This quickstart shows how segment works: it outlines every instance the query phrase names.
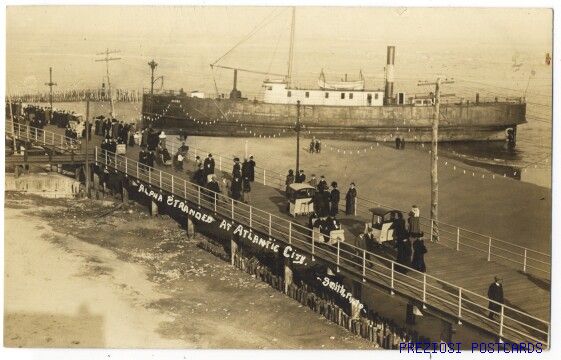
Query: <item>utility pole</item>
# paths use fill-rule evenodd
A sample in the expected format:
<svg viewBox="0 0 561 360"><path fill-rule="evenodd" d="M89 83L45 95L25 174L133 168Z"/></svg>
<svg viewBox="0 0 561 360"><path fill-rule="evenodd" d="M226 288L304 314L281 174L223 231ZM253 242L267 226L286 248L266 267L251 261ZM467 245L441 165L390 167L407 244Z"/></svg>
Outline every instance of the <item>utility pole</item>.
<svg viewBox="0 0 561 360"><path fill-rule="evenodd" d="M444 80L443 82L439 76L434 83L424 82L419 82L417 86L426 86L435 85L435 101L434 106L435 108L433 116L432 127L431 156L431 241L438 242L439 240L438 215L438 137L438 131L441 112L440 114L440 86L443 84L450 84L454 82L453 80Z"/></svg>
<svg viewBox="0 0 561 360"><path fill-rule="evenodd" d="M297 114L296 125L295 130L297 135L296 152L296 171L295 176L299 174L299 170L300 150L300 133L301 129L300 118L300 100L298 100L297 103Z"/></svg>
<svg viewBox="0 0 561 360"><path fill-rule="evenodd" d="M113 54L121 52L116 50L109 51L109 49L106 49L106 51L101 53L96 54L99 55L105 55L105 57L104 58L95 60L96 62L100 62L102 61L106 62L106 72L110 102L110 107L111 111L110 114L111 118L114 118L114 106L112 96L109 67L109 61L119 60L122 58L109 57L110 54Z"/></svg>
<svg viewBox="0 0 561 360"><path fill-rule="evenodd" d="M155 69L158 65L158 63L156 63L152 58L152 61L148 63L151 69L151 87L150 94L153 95L154 81L155 83L154 77L154 73Z"/></svg>
<svg viewBox="0 0 561 360"><path fill-rule="evenodd" d="M291 86L292 75L293 69L294 47L295 25L296 7L292 7L291 30L290 34L289 53L288 65L287 76L287 86Z"/></svg>
<svg viewBox="0 0 561 360"><path fill-rule="evenodd" d="M56 86L57 84L53 82L52 77L52 67L49 67L49 72L50 74L49 78L49 82L44 84L50 87L50 95L49 99L51 111L51 115L52 114L53 104L53 86Z"/></svg>
<svg viewBox="0 0 561 360"><path fill-rule="evenodd" d="M90 169L88 155L89 157L89 130L90 100L88 95L86 102L86 115L85 124L86 128L85 147L85 176L86 196L90 198Z"/></svg>
<svg viewBox="0 0 561 360"><path fill-rule="evenodd" d="M8 96L8 102L9 110L9 114L12 125L12 130L13 148L14 154L16 151L17 145L16 141L15 130L15 126L13 112L11 98L12 97Z"/></svg>

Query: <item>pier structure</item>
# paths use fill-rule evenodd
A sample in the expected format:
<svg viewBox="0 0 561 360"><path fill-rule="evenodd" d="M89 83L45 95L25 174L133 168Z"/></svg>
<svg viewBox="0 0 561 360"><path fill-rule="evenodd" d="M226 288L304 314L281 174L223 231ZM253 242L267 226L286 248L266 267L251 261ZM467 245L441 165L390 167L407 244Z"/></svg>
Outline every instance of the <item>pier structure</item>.
<svg viewBox="0 0 561 360"><path fill-rule="evenodd" d="M548 285L542 286L547 280L526 274L511 266L498 262L491 258L483 259L468 252L454 251L441 244L431 244L431 271L427 274L409 268L406 275L396 270L400 266L387 255L365 250L355 237L356 231L341 219L350 239L331 245L316 241L307 226L291 218L283 212L285 201L279 189L263 184L255 184L252 190L253 206L232 199L222 194L214 193L185 179L185 173L146 167L133 160L138 158L138 148L132 148L125 156L103 152L96 147L92 160L98 166L109 168L125 176L132 185L127 191L142 195L151 200L152 210L166 208L161 199L169 206L170 195L173 199L170 204L181 203L187 209L187 216L197 229L214 228L218 237L228 237L231 243L250 242L259 244L264 252L279 251L290 260L293 272L317 263L334 269L336 273L363 288L361 301L365 301L366 288L373 287L384 289L390 294L401 297L421 306L425 311L438 313L453 321L475 327L506 341L539 341L548 346L550 327L549 319L550 291ZM488 304L490 300L484 295L488 283L487 278L489 274L501 274L517 281L509 281L511 289L505 294L506 302L500 305L500 311L494 319L488 319ZM31 129L24 124L7 124L7 135L23 141L54 147L56 138L50 130ZM534 302L534 297L528 297L527 293L540 294L549 301ZM92 142L96 145L102 139L96 138ZM57 151L64 151L62 146Z"/></svg>

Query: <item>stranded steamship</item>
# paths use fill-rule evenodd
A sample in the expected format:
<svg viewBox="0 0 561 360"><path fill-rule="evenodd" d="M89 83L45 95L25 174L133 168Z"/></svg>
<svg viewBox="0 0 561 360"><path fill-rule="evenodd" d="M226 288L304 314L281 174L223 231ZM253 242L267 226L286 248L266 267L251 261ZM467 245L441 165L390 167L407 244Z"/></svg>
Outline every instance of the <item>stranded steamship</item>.
<svg viewBox="0 0 561 360"><path fill-rule="evenodd" d="M406 140L427 142L431 140L431 127L435 109L433 96L407 98L404 92L394 93L394 76L395 46L388 46L384 89L366 89L363 76L357 81L327 82L322 70L316 89L291 87L295 13L293 9L288 68L288 72L280 79L268 79L263 82L264 95L262 101L245 99L237 88L237 76L239 71L270 75L280 75L211 64L211 68L232 69L234 77L233 86L228 99L223 96L207 97L201 92L165 91L156 93L152 91L144 93L142 112L145 126L149 123L158 128L164 128L171 132L181 129L192 135L217 136L248 136L252 134L269 135L287 133L293 128L299 110L301 124L309 134L324 138L376 141L391 141L393 137L400 136ZM480 102L477 95L475 102L463 102L451 104L441 104L439 141L506 141L515 142L517 125L525 123L526 105L523 98L504 101Z"/></svg>

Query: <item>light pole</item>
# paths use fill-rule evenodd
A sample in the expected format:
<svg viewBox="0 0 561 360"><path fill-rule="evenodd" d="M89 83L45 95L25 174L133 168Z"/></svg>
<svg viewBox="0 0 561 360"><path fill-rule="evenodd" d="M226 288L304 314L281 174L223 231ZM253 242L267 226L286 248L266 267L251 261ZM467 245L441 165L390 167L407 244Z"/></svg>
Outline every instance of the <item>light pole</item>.
<svg viewBox="0 0 561 360"><path fill-rule="evenodd" d="M154 73L155 69L158 65L158 63L156 63L153 59L147 64L150 66L151 70L151 83L150 94L153 95L154 81L155 83L154 77Z"/></svg>
<svg viewBox="0 0 561 360"><path fill-rule="evenodd" d="M297 104L297 116L295 130L297 135L296 150L296 171L295 176L299 174L299 169L300 163L299 165L300 155L300 133L301 129L300 118L300 102L298 99Z"/></svg>

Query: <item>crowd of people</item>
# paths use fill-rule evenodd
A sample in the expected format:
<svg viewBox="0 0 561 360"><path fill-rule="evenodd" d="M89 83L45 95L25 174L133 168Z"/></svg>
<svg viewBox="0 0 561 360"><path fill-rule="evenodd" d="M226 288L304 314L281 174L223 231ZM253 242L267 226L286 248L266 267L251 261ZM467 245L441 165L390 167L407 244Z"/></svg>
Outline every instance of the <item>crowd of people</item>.
<svg viewBox="0 0 561 360"><path fill-rule="evenodd" d="M320 176L319 181L314 173L307 182L307 183L317 190L313 198L314 210L318 217L337 216L339 212L340 192L336 181L331 182L331 186L330 187L324 175ZM355 210L357 192L355 183L351 183L345 197L345 215L355 215L356 209ZM307 178L304 170L299 170L298 174L294 175L294 170L290 169L285 180L286 192L288 193L289 186L294 183L305 183Z"/></svg>
<svg viewBox="0 0 561 360"><path fill-rule="evenodd" d="M255 171L256 163L252 154L249 158L245 158L243 162L240 162L240 157L235 157L231 175L231 182L224 178L224 182L229 191L229 194L233 199L247 203L250 203L251 184L255 179Z"/></svg>
<svg viewBox="0 0 561 360"><path fill-rule="evenodd" d="M336 181L331 181L330 187L324 175L320 176L319 181L313 173L308 181L304 170L299 170L296 176L291 168L287 174L285 182L287 195L290 184L297 183L306 183L316 189L311 201L313 204L313 212L310 216L308 225L310 229L315 228L319 228L321 233L328 238L331 231L341 229L340 223L337 217L340 211L339 206L341 198L340 190ZM345 209L344 211L346 215L355 215L356 209L356 202L357 192L355 184L351 183L345 197Z"/></svg>

